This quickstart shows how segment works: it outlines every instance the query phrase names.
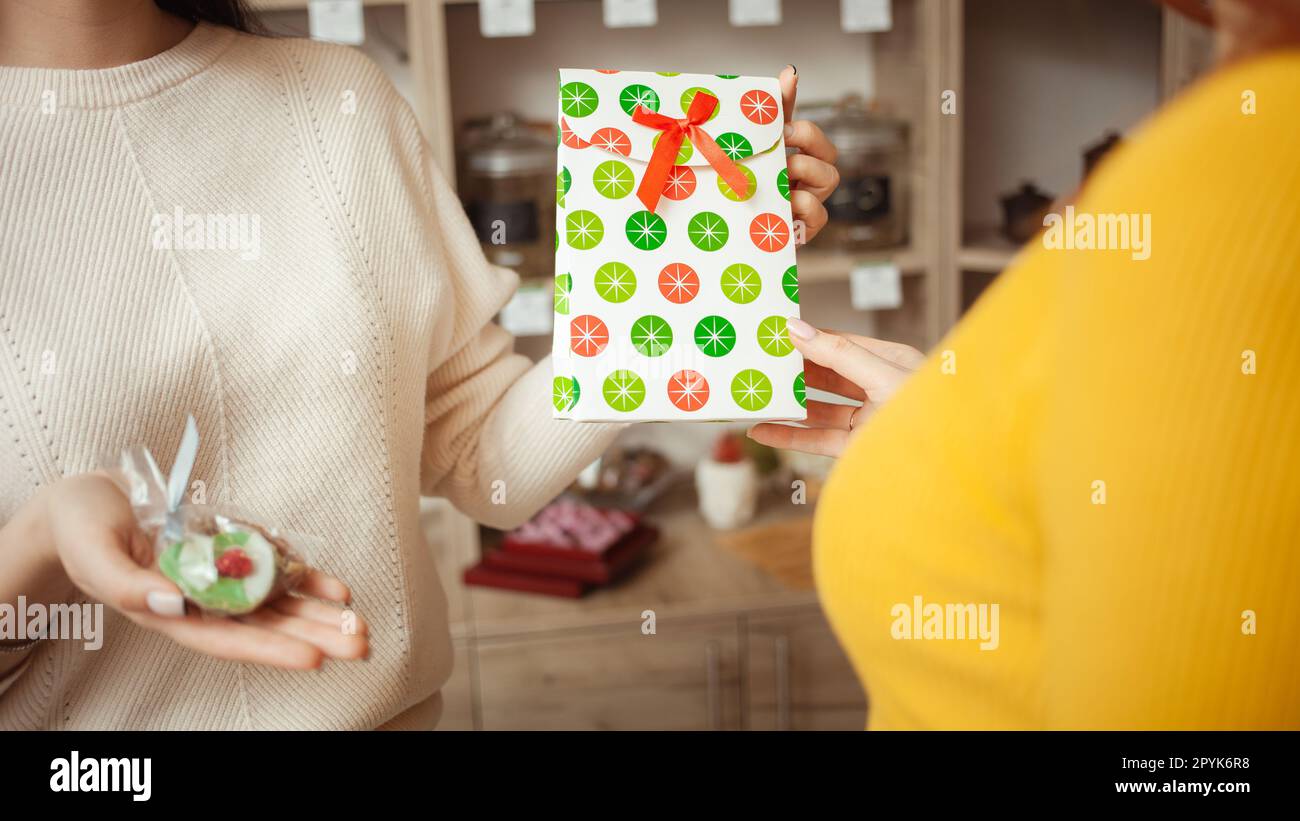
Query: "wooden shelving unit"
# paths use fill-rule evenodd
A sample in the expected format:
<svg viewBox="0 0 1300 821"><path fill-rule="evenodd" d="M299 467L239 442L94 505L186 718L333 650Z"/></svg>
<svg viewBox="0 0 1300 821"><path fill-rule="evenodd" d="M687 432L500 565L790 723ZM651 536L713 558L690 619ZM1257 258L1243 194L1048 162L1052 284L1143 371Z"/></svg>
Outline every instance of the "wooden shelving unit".
<svg viewBox="0 0 1300 821"><path fill-rule="evenodd" d="M822 250L812 246L799 252L799 277L802 284L843 281L847 274L856 264L895 264L904 276L917 276L925 274L926 262L917 250L909 246L900 249L864 254L854 254L843 252Z"/></svg>
<svg viewBox="0 0 1300 821"><path fill-rule="evenodd" d="M945 0L894 0L892 31L875 35L846 35L838 30L838 0L803 0L798 11L786 8L787 25L800 27L786 38L783 28L731 29L726 22L726 0L660 0L660 22L670 25L685 9L696 9L710 27L708 41L723 44L707 61L741 73L772 73L782 57L799 65L806 80L801 89L801 102L832 99L846 93L870 94L871 77L875 78L874 96L882 108L908 120L916 144L911 183L912 214L909 244L901 248L860 254L845 253L815 242L799 252L800 279L809 287L807 312L814 317L821 308L826 325L878 334L891 333L921 348L933 343L945 329L946 304L957 298L934 274L940 269L939 214L944 176L937 166L944 149L938 107L924 104L945 87L938 59L950 23ZM562 22L580 21L575 41L590 42L600 29L600 4L594 0L547 0L536 7L537 35L493 42L479 37L473 0L365 0L367 18L390 22L403 9L405 31L403 85L445 176L455 181L457 127L466 117L481 114L484 96L501 95L500 106L520 107L521 93L513 88L532 77L549 84L556 60L537 54ZM917 303L870 317L848 309L847 280L856 265L894 263L905 278L905 296ZM306 0L254 0L253 4L279 31L306 34ZM607 56L629 67L645 67L655 29L626 30L614 55L593 54L583 59L600 63ZM739 32L766 39L774 53L785 39L804 44L776 57L746 55ZM511 65L510 74L476 84L464 74L477 59L490 66ZM820 31L835 32L828 57L809 34ZM701 59L689 46L681 46L675 60L699 63ZM552 117L550 104L532 112L539 119ZM846 71L836 71L836 61L852 63ZM706 70L704 66L685 65L676 68Z"/></svg>
<svg viewBox="0 0 1300 821"><path fill-rule="evenodd" d="M922 348L936 343L970 303L966 271L988 280L1012 262L1018 250L994 229L996 193L1014 188L1021 178L1002 171L1008 164L1033 174L1053 176L1063 196L1078 179L1067 179L1053 163L1075 162L1078 149L1110 128L1123 129L1195 78L1209 64L1210 34L1173 13L1126 0L1068 0L1054 5L1027 0L893 0L891 31L858 37L873 80L863 79L880 108L907 119L912 134L911 239L905 248L870 254L848 254L813 244L800 252L800 275L808 286L842 285L856 264L893 262L909 281L904 290L919 303L864 319L871 333L891 333ZM404 10L407 93L444 173L454 182L458 116L481 103L458 74L458 58L503 45L484 40L464 22L474 12L475 0L364 0L368 15L396 7ZM583 19L587 34L599 26L600 6L595 0L545 0L537 6L538 32L534 38L518 38L519 50L493 52L493 58L508 55L511 75L486 86L512 100L510 89L525 79L556 67L531 54L556 32L551 19ZM1075 59L1079 78L1112 55L1147 55L1128 59L1129 76L1107 64L1105 84L1053 86L1051 77L1035 82L1036 60L1069 71ZM724 0L690 3L721 45L721 62L743 63L743 41L726 25ZM1010 147L1026 123L1052 125L1052 102L1093 99L1091 104L1071 105L1072 120L1023 156ZM797 16L787 7L786 26L821 26L828 36L838 23L836 0L804 0ZM297 14L299 31L305 32L306 0L254 0L253 7L276 20ZM949 91L957 96L957 114L941 113L940 101ZM854 45L835 40L836 55L857 57ZM824 300L826 309L840 308L844 301L839 293ZM661 0L661 21L671 16L673 0ZM829 73L814 62L805 76ZM826 323L845 328L845 316ZM654 29L628 30L653 37ZM1117 30L1127 39L1111 44ZM819 303L806 308L815 319ZM762 37L764 28L745 30Z"/></svg>
<svg viewBox="0 0 1300 821"><path fill-rule="evenodd" d="M1081 151L1110 130L1128 133L1164 101L1199 76L1210 64L1211 36L1204 28L1156 5L1115 0L1070 0L1049 4L1027 0L982 0L946 8L963 32L942 58L959 75L954 81L964 102L960 126L947 138L958 162L943 186L959 244L936 276L951 283L960 299L946 304L945 326L951 325L989 283L1017 257L1020 249L996 229L998 197L1030 179L1060 198L1070 198L1082 181Z"/></svg>

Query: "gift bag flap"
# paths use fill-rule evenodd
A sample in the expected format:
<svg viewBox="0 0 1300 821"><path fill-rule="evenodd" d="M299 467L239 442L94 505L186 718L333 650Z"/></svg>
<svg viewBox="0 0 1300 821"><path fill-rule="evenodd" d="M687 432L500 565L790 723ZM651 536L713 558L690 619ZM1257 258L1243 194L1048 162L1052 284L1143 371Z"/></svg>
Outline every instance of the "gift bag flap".
<svg viewBox="0 0 1300 821"><path fill-rule="evenodd" d="M559 120L562 143L573 149L591 146L642 162L649 162L659 130L633 121L632 114L638 103L673 119L684 118L694 95L703 89L720 100L713 116L701 126L734 161L742 162L748 157L766 153L779 146L784 124L779 84L776 78L729 75L688 74L580 69L559 69ZM684 143L675 164L697 166L709 165L703 153Z"/></svg>

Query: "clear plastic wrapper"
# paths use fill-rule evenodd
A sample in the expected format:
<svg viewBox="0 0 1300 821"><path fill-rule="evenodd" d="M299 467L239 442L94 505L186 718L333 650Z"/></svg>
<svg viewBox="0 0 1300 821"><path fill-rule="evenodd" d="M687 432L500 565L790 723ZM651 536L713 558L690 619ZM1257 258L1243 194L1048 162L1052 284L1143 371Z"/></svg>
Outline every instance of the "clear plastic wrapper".
<svg viewBox="0 0 1300 821"><path fill-rule="evenodd" d="M185 598L206 615L235 616L251 613L263 604L297 588L306 576L311 537L284 532L232 506L180 503L197 447L197 430L191 425L181 446L170 480L165 481L148 449L137 446L122 452L114 471L116 479L127 494L139 526L153 544L157 569L180 589Z"/></svg>

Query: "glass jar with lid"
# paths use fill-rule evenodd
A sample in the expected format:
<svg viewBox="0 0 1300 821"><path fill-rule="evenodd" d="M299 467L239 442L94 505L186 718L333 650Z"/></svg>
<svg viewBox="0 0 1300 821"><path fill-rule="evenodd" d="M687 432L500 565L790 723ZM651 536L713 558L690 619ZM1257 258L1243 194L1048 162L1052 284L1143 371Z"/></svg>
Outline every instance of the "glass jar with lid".
<svg viewBox="0 0 1300 821"><path fill-rule="evenodd" d="M555 228L555 173L556 159L553 127L528 125L512 114L503 113L467 125L464 136L466 146L460 160L460 192L468 215L486 255L492 263L517 270L524 277L550 276L553 266L553 236Z"/></svg>
<svg viewBox="0 0 1300 821"><path fill-rule="evenodd" d="M838 152L837 168L840 173L840 184L825 203L830 220L823 232L825 242L846 251L870 250L902 246L908 241L910 170L909 130L907 122L873 112L860 97L850 96L841 101L819 123Z"/></svg>

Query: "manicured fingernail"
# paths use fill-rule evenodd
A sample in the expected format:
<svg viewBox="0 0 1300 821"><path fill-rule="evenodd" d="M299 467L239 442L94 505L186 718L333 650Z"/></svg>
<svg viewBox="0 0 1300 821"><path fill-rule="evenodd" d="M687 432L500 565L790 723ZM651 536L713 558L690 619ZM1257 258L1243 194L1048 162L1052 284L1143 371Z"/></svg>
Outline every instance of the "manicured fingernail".
<svg viewBox="0 0 1300 821"><path fill-rule="evenodd" d="M793 63L789 64L789 65L792 70L792 73L797 77L798 73L797 68Z"/></svg>
<svg viewBox="0 0 1300 821"><path fill-rule="evenodd" d="M787 320L787 329L789 334L801 340L810 340L815 336L817 332L815 328L801 319L794 317L789 317Z"/></svg>
<svg viewBox="0 0 1300 821"><path fill-rule="evenodd" d="M791 138L794 134L794 127L792 123L787 123L784 127L784 135L786 139Z"/></svg>
<svg viewBox="0 0 1300 821"><path fill-rule="evenodd" d="M149 610L157 615L169 617L184 616L184 599L177 593L161 591L150 591L146 597L146 603Z"/></svg>

